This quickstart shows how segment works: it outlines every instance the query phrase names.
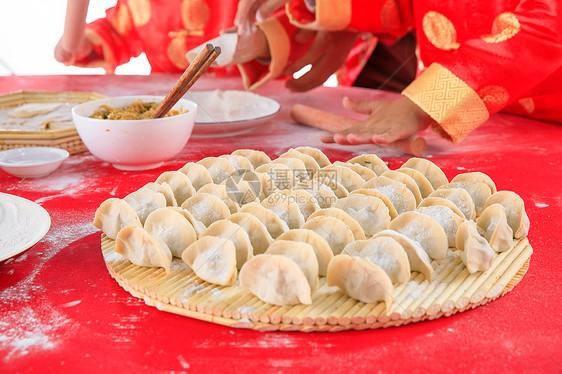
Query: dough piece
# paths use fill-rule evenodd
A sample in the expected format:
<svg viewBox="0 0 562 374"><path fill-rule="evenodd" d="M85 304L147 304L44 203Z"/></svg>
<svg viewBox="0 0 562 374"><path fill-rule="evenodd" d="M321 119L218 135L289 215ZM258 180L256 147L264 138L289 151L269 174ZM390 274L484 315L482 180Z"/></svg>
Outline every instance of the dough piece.
<svg viewBox="0 0 562 374"><path fill-rule="evenodd" d="M147 231L140 227L127 226L118 232L115 242L115 251L125 257L132 263L136 265L150 267L162 267L169 273L172 260L172 254L169 249L163 241L150 235Z"/></svg>
<svg viewBox="0 0 562 374"><path fill-rule="evenodd" d="M452 211L452 210L445 206L435 205L436 206L422 207L418 208L417 211L434 219L439 223L444 230L447 236L448 242L448 247L455 247L456 243L456 235L458 228L464 220Z"/></svg>
<svg viewBox="0 0 562 374"><path fill-rule="evenodd" d="M266 226L256 217L249 213L237 212L226 219L236 224L237 224L245 230L249 238L252 245L254 254L259 254L264 253L269 246L273 241L273 239L269 233Z"/></svg>
<svg viewBox="0 0 562 374"><path fill-rule="evenodd" d="M320 209L320 207L315 197L311 193L306 190L300 189L294 190L283 190L278 192L283 194L296 203L304 217L305 222L311 214Z"/></svg>
<svg viewBox="0 0 562 374"><path fill-rule="evenodd" d="M215 184L219 184L232 175L237 171L226 159L217 157L207 157L197 162L197 163L207 168Z"/></svg>
<svg viewBox="0 0 562 374"><path fill-rule="evenodd" d="M495 254L486 239L479 234L476 225L473 221L465 221L459 228L456 239L456 246L461 252L461 258L470 274L480 271L485 271L489 269Z"/></svg>
<svg viewBox="0 0 562 374"><path fill-rule="evenodd" d="M467 191L471 197L474 203L476 216L480 215L482 211L486 201L492 194L490 187L486 184L481 182L451 182L453 183L446 184L440 187L440 189L455 188L459 188L463 189Z"/></svg>
<svg viewBox="0 0 562 374"><path fill-rule="evenodd" d="M433 269L430 258L420 244L412 240L406 236L394 230L385 230L376 234L373 238L384 237L388 237L392 238L402 245L402 247L406 253L409 261L411 271L416 271L424 275L428 280L432 280Z"/></svg>
<svg viewBox="0 0 562 374"><path fill-rule="evenodd" d="M230 286L236 283L237 270L236 255L236 250L234 245L230 240L212 236L205 236L191 244L182 254L182 259L194 272L198 277L207 282L223 286Z"/></svg>
<svg viewBox="0 0 562 374"><path fill-rule="evenodd" d="M336 286L349 296L364 303L376 303L384 300L387 310L391 307L392 301L393 286L391 280L382 268L360 257L353 257L343 254L334 257L328 267L327 284L330 286Z"/></svg>
<svg viewBox="0 0 562 374"><path fill-rule="evenodd" d="M506 251L512 248L514 244L512 228L508 225L507 216L504 207L500 204L495 203L488 206L477 219L477 225L479 230L489 243L492 248L497 252L501 252Z"/></svg>
<svg viewBox="0 0 562 374"><path fill-rule="evenodd" d="M231 214L238 212L239 206L237 202L230 198L229 194L227 192L226 186L222 184L220 185L211 183L201 187L198 191L198 193L207 193L215 196L221 199L227 206Z"/></svg>
<svg viewBox="0 0 562 374"><path fill-rule="evenodd" d="M444 172L436 165L432 162L426 159L413 157L406 161L402 166L403 167L409 168L417 170L423 174L430 182L435 190L439 188L442 185L448 183L448 180Z"/></svg>
<svg viewBox="0 0 562 374"><path fill-rule="evenodd" d="M279 255L275 255L262 254L254 257L244 264L239 274L240 287L248 290L254 295L266 303L280 306L300 304L310 304L312 303L310 286L304 274L298 265L292 260L285 256Z"/></svg>
<svg viewBox="0 0 562 374"><path fill-rule="evenodd" d="M178 171L168 171L163 173L157 178L156 183L167 183L171 188L173 192L178 205L181 205L186 200L194 195L196 191L188 177L184 174Z"/></svg>
<svg viewBox="0 0 562 374"><path fill-rule="evenodd" d="M361 165L362 164L352 163L347 163L339 161L337 161L332 164L336 166L346 167L354 171L362 177L364 181L366 181L377 176L377 175L373 170Z"/></svg>
<svg viewBox="0 0 562 374"><path fill-rule="evenodd" d="M353 194L345 198L338 200L334 207L341 209L347 213L359 223L367 237L371 237L378 232L388 228L390 220L389 210L382 200L375 197L357 194Z"/></svg>
<svg viewBox="0 0 562 374"><path fill-rule="evenodd" d="M378 176L382 175L385 171L389 170L387 164L375 154L362 154L364 155L357 156L347 161L349 163L355 163L373 170L376 174Z"/></svg>
<svg viewBox="0 0 562 374"><path fill-rule="evenodd" d="M289 241L306 243L312 247L315 253L319 267L319 275L324 277L327 273L327 268L330 261L333 257L333 253L328 242L321 236L312 230L304 229L294 229L286 232L279 236L277 240Z"/></svg>
<svg viewBox="0 0 562 374"><path fill-rule="evenodd" d="M320 167L321 168L325 167L331 164L331 163L327 156L320 150L316 148L304 146L301 146L294 149L299 152L310 156L314 158Z"/></svg>
<svg viewBox="0 0 562 374"><path fill-rule="evenodd" d="M434 190L434 189L431 183L424 174L423 174L417 170L405 167L400 168L395 170L396 171L407 175L411 177L415 182L417 184L421 194L422 198L429 196Z"/></svg>
<svg viewBox="0 0 562 374"><path fill-rule="evenodd" d="M349 214L345 211L341 209L333 207L319 210L312 214L308 219L312 219L317 217L328 216L336 218L340 220L346 224L353 234L354 240L362 240L366 239L365 233L359 222Z"/></svg>
<svg viewBox="0 0 562 374"><path fill-rule="evenodd" d="M314 175L315 172L321 168L315 158L311 156L293 149L289 149L289 150L279 156L279 158L293 158L300 159L304 164L307 171L310 176Z"/></svg>
<svg viewBox="0 0 562 374"><path fill-rule="evenodd" d="M231 154L232 155L222 155L218 157L222 158L228 161L236 171L245 170L249 171L253 171L254 169L253 165L249 160L249 159L243 156Z"/></svg>
<svg viewBox="0 0 562 374"><path fill-rule="evenodd" d="M198 192L196 195L188 199L182 204L181 208L185 209L191 213L195 219L201 222L207 227L216 221L227 218L230 214L230 210L226 204L219 198L208 193Z"/></svg>
<svg viewBox="0 0 562 374"><path fill-rule="evenodd" d="M109 198L103 202L96 210L93 222L94 226L102 231L105 235L111 239L115 239L119 231L123 228L127 226L141 227L142 226L136 211L124 200L116 198Z"/></svg>
<svg viewBox="0 0 562 374"><path fill-rule="evenodd" d="M174 257L181 257L183 251L197 239L197 235L191 223L180 213L172 207L158 209L154 211L148 216L144 225L145 230L154 238L164 241Z"/></svg>
<svg viewBox="0 0 562 374"><path fill-rule="evenodd" d="M283 233L289 230L287 223L280 218L274 213L270 210L264 207L260 203L254 202L256 203L245 204L240 210L240 212L245 212L254 215L261 222L266 226L267 230L273 238L276 238Z"/></svg>
<svg viewBox="0 0 562 374"><path fill-rule="evenodd" d="M381 177L374 178L364 183L361 189L372 189L378 191L387 196L392 203L398 213L399 214L408 211L414 210L416 207L416 201L415 197L405 184L396 181L384 176L379 176Z"/></svg>
<svg viewBox="0 0 562 374"><path fill-rule="evenodd" d="M315 178L318 178L320 182L330 185L327 181L334 180L338 183L342 185L348 191L352 191L361 187L365 182L361 176L350 168L341 166L334 165L330 165L319 170L315 176Z"/></svg>
<svg viewBox="0 0 562 374"><path fill-rule="evenodd" d="M523 199L518 195L511 191L498 191L488 198L485 204L484 209L493 204L499 203L504 207L506 214L508 223L514 232L514 236L517 240L526 237L528 233L530 225L529 219L526 213Z"/></svg>
<svg viewBox="0 0 562 374"><path fill-rule="evenodd" d="M210 183L213 183L213 179L206 167L197 163L191 162L187 162L179 171L185 174L189 178L191 182L193 187L198 190L203 186Z"/></svg>
<svg viewBox="0 0 562 374"><path fill-rule="evenodd" d="M333 254L339 254L344 249L346 245L355 240L353 233L345 223L339 219L331 216L320 216L316 217L311 217L302 228L313 231L326 240L332 250Z"/></svg>
<svg viewBox="0 0 562 374"><path fill-rule="evenodd" d="M188 211L187 210L180 207L174 207L173 209L184 216L190 223L194 229L198 237L206 228L206 227L202 222L198 220Z"/></svg>
<svg viewBox="0 0 562 374"><path fill-rule="evenodd" d="M381 200L386 206L389 212L390 218L393 219L399 214L396 209L390 199L380 191L373 189L365 188L361 188L353 191L351 195L358 194L362 195L375 197Z"/></svg>
<svg viewBox="0 0 562 374"><path fill-rule="evenodd" d="M138 190L127 195L123 200L129 204L136 212L141 223L144 224L147 217L151 212L157 209L166 207L166 198L162 193L156 192L148 188L142 188Z"/></svg>
<svg viewBox="0 0 562 374"><path fill-rule="evenodd" d="M270 157L262 151L249 149L240 149L233 152L232 151L232 155L238 155L247 158L253 165L254 169L264 164L271 162Z"/></svg>
<svg viewBox="0 0 562 374"><path fill-rule="evenodd" d="M282 240L278 239L270 245L265 254L276 255L282 255L287 257L294 261L304 273L312 292L313 292L319 287L319 266L317 258L312 246L306 243Z"/></svg>
<svg viewBox="0 0 562 374"><path fill-rule="evenodd" d="M481 182L487 184L490 188L491 192L493 193L497 192L497 188L494 181L487 174L480 172L466 172L468 173L457 174L450 182L459 182L476 183Z"/></svg>
<svg viewBox="0 0 562 374"><path fill-rule="evenodd" d="M152 190L156 192L162 193L166 199L166 205L170 207L178 207L177 201L174 195L173 191L168 183L164 182L160 183L150 182L143 186L143 188L147 188Z"/></svg>
<svg viewBox="0 0 562 374"><path fill-rule="evenodd" d="M438 197L427 197L419 204L418 208L424 207L435 206L443 206L447 207L453 211L456 214L463 219L467 218L465 216L455 204L451 201L444 198Z"/></svg>
<svg viewBox="0 0 562 374"><path fill-rule="evenodd" d="M465 190L461 188L441 188L434 191L429 197L440 197L448 200L454 203L459 209L463 214L466 219L471 220L476 217L476 211L474 203L469 193Z"/></svg>
<svg viewBox="0 0 562 374"><path fill-rule="evenodd" d="M317 203L320 209L332 207L336 202L338 198L335 193L331 188L324 184L313 181L311 188L304 188L303 190L309 193L312 197Z"/></svg>
<svg viewBox="0 0 562 374"><path fill-rule="evenodd" d="M224 220L217 221L210 225L201 235L201 237L212 236L230 240L234 244L236 251L236 260L237 268L240 269L245 262L253 256L253 250L251 242L247 233L241 226L230 221L223 219Z"/></svg>
<svg viewBox="0 0 562 374"><path fill-rule="evenodd" d="M384 177L386 177L401 183L405 184L408 189L412 192L416 201L416 206L421 202L422 196L419 188L417 184L413 178L406 174L393 170L388 170L381 175Z"/></svg>
<svg viewBox="0 0 562 374"><path fill-rule="evenodd" d="M286 164L272 162L272 163L265 164L255 169L256 172L266 174L268 178L269 188L271 190L277 190L290 189L293 187L295 179L293 171Z"/></svg>
<svg viewBox="0 0 562 374"><path fill-rule="evenodd" d="M287 196L280 192L275 192L261 202L262 206L272 211L284 221L285 221L290 229L301 228L305 221L304 216L296 202L291 197Z"/></svg>
<svg viewBox="0 0 562 374"><path fill-rule="evenodd" d="M357 256L365 259L381 267L387 273L393 284L399 284L407 282L410 278L410 266L407 254L400 243L390 237L381 236L376 238L356 241L349 244L345 247L342 253L352 256Z"/></svg>
<svg viewBox="0 0 562 374"><path fill-rule="evenodd" d="M431 258L437 260L445 258L448 250L448 242L446 233L439 223L434 219L428 216L415 211L409 211L401 214L395 219L390 222L390 229L400 232L409 238L419 243Z"/></svg>

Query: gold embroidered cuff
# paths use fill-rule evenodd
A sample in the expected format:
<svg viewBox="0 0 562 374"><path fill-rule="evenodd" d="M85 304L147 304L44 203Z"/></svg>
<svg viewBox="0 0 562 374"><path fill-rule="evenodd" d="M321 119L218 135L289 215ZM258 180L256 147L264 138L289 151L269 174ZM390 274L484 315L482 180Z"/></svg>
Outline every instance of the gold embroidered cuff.
<svg viewBox="0 0 562 374"><path fill-rule="evenodd" d="M300 22L290 11L289 3L286 4L286 13L291 23L300 28L305 29L335 31L347 29L351 21L352 9L351 0L316 0L315 11L315 22L305 23Z"/></svg>
<svg viewBox="0 0 562 374"><path fill-rule="evenodd" d="M401 92L416 104L434 120L436 121L442 131L437 131L454 142L459 142L471 132L489 118L489 113L484 103L476 92L466 83L442 65L433 63L408 86Z"/></svg>

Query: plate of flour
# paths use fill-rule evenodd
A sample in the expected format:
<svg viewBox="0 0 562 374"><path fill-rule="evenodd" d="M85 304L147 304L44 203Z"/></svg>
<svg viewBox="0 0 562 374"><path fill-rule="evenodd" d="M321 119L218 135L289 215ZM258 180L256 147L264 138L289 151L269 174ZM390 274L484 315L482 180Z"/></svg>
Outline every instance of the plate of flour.
<svg viewBox="0 0 562 374"><path fill-rule="evenodd" d="M244 133L264 124L278 113L280 109L280 104L276 100L249 92L234 90L216 90L212 91L193 91L185 95L186 99L194 101L198 104L198 110L193 131L193 137L219 137Z"/></svg>

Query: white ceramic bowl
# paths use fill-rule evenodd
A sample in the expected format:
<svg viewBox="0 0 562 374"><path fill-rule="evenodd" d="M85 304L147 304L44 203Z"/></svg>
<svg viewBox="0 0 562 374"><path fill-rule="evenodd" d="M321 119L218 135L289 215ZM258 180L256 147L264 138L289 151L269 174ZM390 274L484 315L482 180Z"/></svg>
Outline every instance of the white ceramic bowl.
<svg viewBox="0 0 562 374"><path fill-rule="evenodd" d="M165 98L161 96L122 96L91 101L75 106L72 110L73 119L80 137L90 152L99 159L112 163L114 167L123 170L143 170L155 168L161 166L163 162L177 155L183 148L191 135L197 111L197 104L192 101L181 99L173 108L187 111L178 115L156 119L136 120L107 120L90 118L93 112L102 105L108 105L114 107L122 107L138 100L145 102L160 102Z"/></svg>
<svg viewBox="0 0 562 374"><path fill-rule="evenodd" d="M57 169L69 155L67 151L59 148L45 147L28 147L12 149L0 152L0 169L12 175L22 178L36 178L48 175Z"/></svg>

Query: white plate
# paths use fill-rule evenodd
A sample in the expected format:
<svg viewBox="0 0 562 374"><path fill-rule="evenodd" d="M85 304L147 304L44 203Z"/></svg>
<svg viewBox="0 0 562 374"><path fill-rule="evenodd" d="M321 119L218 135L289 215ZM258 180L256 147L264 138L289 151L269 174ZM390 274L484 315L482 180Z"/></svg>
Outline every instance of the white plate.
<svg viewBox="0 0 562 374"><path fill-rule="evenodd" d="M249 92L233 90L217 90L213 91L198 91L190 92L184 97L197 103L199 107L192 136L201 137L218 137L243 133L263 124L276 115L280 109L280 104L275 100Z"/></svg>
<svg viewBox="0 0 562 374"><path fill-rule="evenodd" d="M69 155L66 150L52 147L26 147L12 149L0 152L0 169L12 175L23 178L34 178L46 176L56 170Z"/></svg>
<svg viewBox="0 0 562 374"><path fill-rule="evenodd" d="M42 239L46 234L50 228L51 220L49 215L45 209L33 202L17 196L3 193L0 193L0 262L14 256L28 249Z"/></svg>

